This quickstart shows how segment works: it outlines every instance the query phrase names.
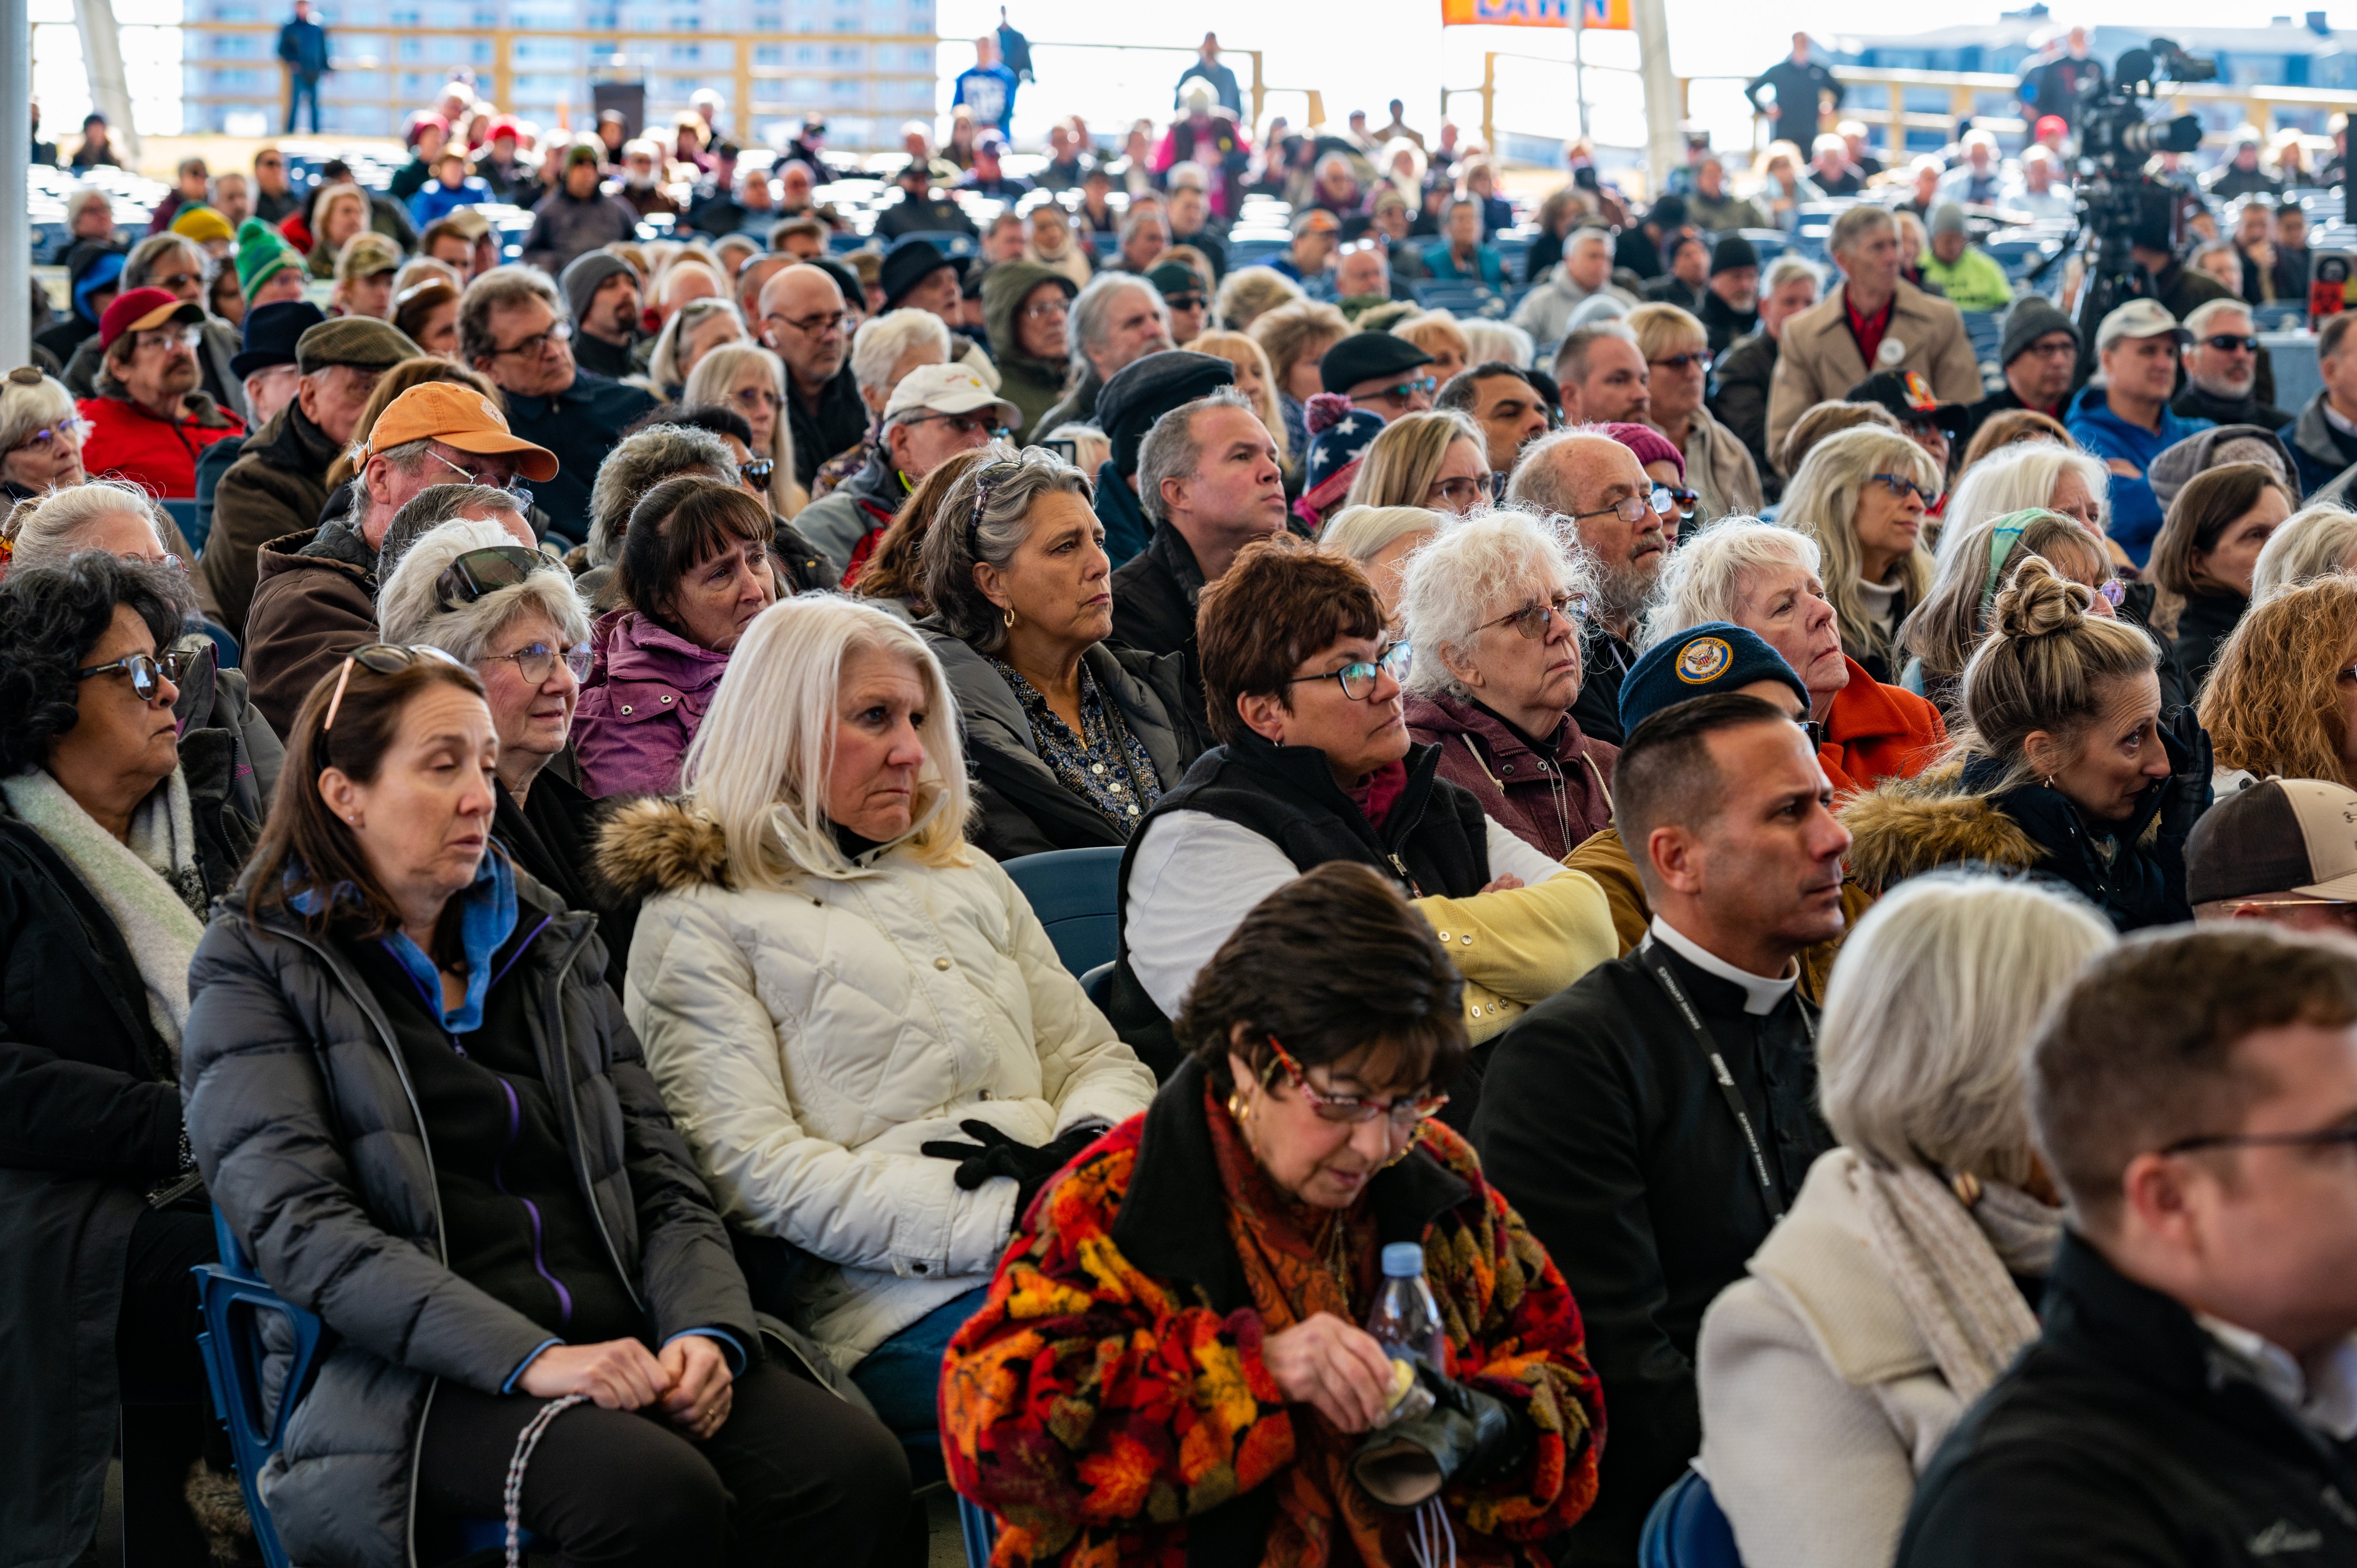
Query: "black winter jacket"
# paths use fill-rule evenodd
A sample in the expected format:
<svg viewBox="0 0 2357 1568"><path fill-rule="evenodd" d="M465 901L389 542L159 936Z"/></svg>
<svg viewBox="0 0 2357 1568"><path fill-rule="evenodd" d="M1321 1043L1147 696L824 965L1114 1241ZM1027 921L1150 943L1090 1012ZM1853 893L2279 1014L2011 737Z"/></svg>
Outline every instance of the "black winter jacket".
<svg viewBox="0 0 2357 1568"><path fill-rule="evenodd" d="M969 837L996 861L1054 850L1123 844L1144 819L1135 820L1126 832L1085 800L1065 788L1041 757L1020 701L987 659L958 639L936 617L917 628L940 659L958 710L978 814L969 827ZM1205 747L1205 740L1185 710L1181 661L1177 655L1156 656L1099 643L1082 655L1089 674L1152 759L1162 790L1173 789Z"/></svg>
<svg viewBox="0 0 2357 1568"><path fill-rule="evenodd" d="M2091 1564L2136 1564L2140 1568L2272 1568L2357 1562L2357 1446L2315 1430L2256 1384L2179 1303L2122 1275L2084 1239L2066 1231L2042 1304L2042 1335L1951 1432L1921 1477L1898 1553L1898 1568L2084 1568Z"/></svg>
<svg viewBox="0 0 2357 1568"><path fill-rule="evenodd" d="M1147 548L1120 565L1112 575L1114 642L1148 654L1181 654L1186 705L1190 715L1207 724L1196 630L1198 601L1206 580L1186 539L1167 522L1156 522ZM1100 474L1100 505L1102 509L1109 475Z"/></svg>
<svg viewBox="0 0 2357 1568"><path fill-rule="evenodd" d="M1743 990L1654 942L1598 967L1517 1021L1496 1041L1481 1079L1470 1134L1486 1172L1555 1260L1581 1308L1591 1361L1603 1384L1609 1423L1596 1506L1569 1538L1566 1564L1631 1563L1647 1510L1698 1450L1701 1434L1693 1362L1703 1313L1718 1293L1739 1279L1773 1221L1740 1129L1714 1079L1710 1060L1641 957L1650 951L1671 970L1706 1026L1746 1105L1781 1207L1794 1201L1811 1163L1835 1142L1815 1110L1814 1009L1790 993L1765 1017L1745 1013Z"/></svg>
<svg viewBox="0 0 2357 1568"><path fill-rule="evenodd" d="M0 1563L9 1568L72 1564L93 1543L117 1428L116 1332L130 1234L151 1193L179 1175L182 1119L172 1059L146 1014L144 985L125 940L95 896L38 832L0 809L0 1314L10 1351L0 1359L0 1406L9 1412L0 1499ZM253 827L225 805L232 788L232 742L223 730L191 730L180 742L207 893L229 887L252 842Z"/></svg>
<svg viewBox="0 0 2357 1568"><path fill-rule="evenodd" d="M192 1011L183 1048L182 1091L191 1144L214 1198L274 1290L323 1317L335 1337L261 1482L294 1561L398 1568L412 1561L414 1464L418 1435L438 1379L496 1393L548 1331L447 1269L433 1153L388 1020L364 980L329 941L282 907L249 920L243 887L219 905L191 968ZM759 1328L721 1222L604 977L606 954L588 915L566 911L544 886L518 875L519 920L548 923L511 962L511 982L529 988L531 1044L557 1110L585 1199L613 1264L643 1310L652 1343L691 1327L720 1327L758 1356Z"/></svg>

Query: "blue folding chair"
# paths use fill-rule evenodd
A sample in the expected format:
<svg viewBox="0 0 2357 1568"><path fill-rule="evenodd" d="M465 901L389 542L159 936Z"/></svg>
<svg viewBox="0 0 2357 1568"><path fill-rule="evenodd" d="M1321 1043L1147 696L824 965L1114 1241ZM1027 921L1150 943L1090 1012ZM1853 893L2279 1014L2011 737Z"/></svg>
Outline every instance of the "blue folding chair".
<svg viewBox="0 0 2357 1568"><path fill-rule="evenodd" d="M326 1333L321 1318L284 1300L261 1278L217 1206L213 1215L221 1262L195 1267L202 1328L197 1341L217 1413L228 1430L237 1475L259 1551L268 1568L293 1568L258 1491L258 1476L283 1443L288 1420L310 1385ZM262 1371L266 1348L261 1325L265 1315L281 1316L287 1325L292 1353L280 1383L274 1410L266 1404ZM458 1528L456 1546L460 1555L504 1548L504 1522L495 1520L468 1520ZM533 1545L536 1540L526 1530L523 1544Z"/></svg>
<svg viewBox="0 0 2357 1568"><path fill-rule="evenodd" d="M1063 964L1077 977L1116 959L1118 870L1124 850L1117 845L1040 853L1011 859L1003 865L1044 926Z"/></svg>
<svg viewBox="0 0 2357 1568"><path fill-rule="evenodd" d="M1641 1533L1639 1568L1741 1568L1741 1562L1729 1522L1718 1506L1705 1477L1690 1467L1662 1496L1650 1511Z"/></svg>

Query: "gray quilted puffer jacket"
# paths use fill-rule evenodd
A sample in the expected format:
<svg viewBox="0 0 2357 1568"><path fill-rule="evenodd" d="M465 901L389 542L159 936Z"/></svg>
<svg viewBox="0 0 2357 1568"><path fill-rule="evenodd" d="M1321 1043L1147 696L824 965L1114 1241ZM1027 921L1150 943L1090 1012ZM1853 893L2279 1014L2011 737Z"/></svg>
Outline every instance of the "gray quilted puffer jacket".
<svg viewBox="0 0 2357 1568"><path fill-rule="evenodd" d="M415 1446L438 1379L494 1393L549 1332L445 1268L433 1157L389 1024L367 985L334 946L282 908L249 922L243 887L219 904L193 961L181 1079L188 1137L211 1194L275 1291L326 1319L332 1343L259 1487L292 1559L307 1568L404 1568L414 1560ZM721 1327L755 1355L760 1330L725 1231L603 976L607 960L591 915L566 911L552 893L518 873L519 919L546 924L513 963L512 976L530 988L533 1040L593 1217L657 1344L687 1327ZM264 1371L274 1393L279 1367Z"/></svg>

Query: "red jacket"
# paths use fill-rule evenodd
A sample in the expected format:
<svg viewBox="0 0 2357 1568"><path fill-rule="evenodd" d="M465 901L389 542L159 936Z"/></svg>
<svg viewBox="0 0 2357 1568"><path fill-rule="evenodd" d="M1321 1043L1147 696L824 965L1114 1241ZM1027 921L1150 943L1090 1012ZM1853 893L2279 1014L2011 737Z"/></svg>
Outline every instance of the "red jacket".
<svg viewBox="0 0 2357 1568"><path fill-rule="evenodd" d="M1837 796L1869 789L1885 778L1913 778L1947 745L1947 733L1938 709L1925 698L1900 687L1877 682L1857 660L1846 658L1850 682L1835 697L1825 718L1825 738L1819 747L1819 758Z"/></svg>
<svg viewBox="0 0 2357 1568"><path fill-rule="evenodd" d="M125 399L89 398L79 401L78 413L91 425L81 450L85 469L92 478L121 478L138 484L158 497L192 499L196 494L196 465L199 453L219 440L245 433L242 423L203 393L188 394L180 421L168 421Z"/></svg>

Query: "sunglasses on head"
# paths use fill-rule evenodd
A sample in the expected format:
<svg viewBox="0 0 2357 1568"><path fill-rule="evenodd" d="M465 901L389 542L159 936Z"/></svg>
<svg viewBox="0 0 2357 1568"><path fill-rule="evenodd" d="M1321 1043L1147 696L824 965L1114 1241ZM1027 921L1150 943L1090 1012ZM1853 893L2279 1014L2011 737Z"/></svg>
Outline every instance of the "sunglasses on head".
<svg viewBox="0 0 2357 1568"><path fill-rule="evenodd" d="M76 681L121 671L128 673L135 695L144 703L151 703L158 699L164 681L178 683L194 655L175 650L156 656L140 651L112 661L75 671Z"/></svg>
<svg viewBox="0 0 2357 1568"><path fill-rule="evenodd" d="M455 668L465 668L451 655L440 648L428 645L398 645L371 642L351 650L342 661L329 705L321 726L321 765L326 767L326 739L335 722L355 666L378 675L392 676L425 658L437 660Z"/></svg>
<svg viewBox="0 0 2357 1568"><path fill-rule="evenodd" d="M488 593L522 584L533 571L553 568L556 564L539 552L521 546L511 545L481 548L459 555L436 579L437 602L447 610L475 602Z"/></svg>

